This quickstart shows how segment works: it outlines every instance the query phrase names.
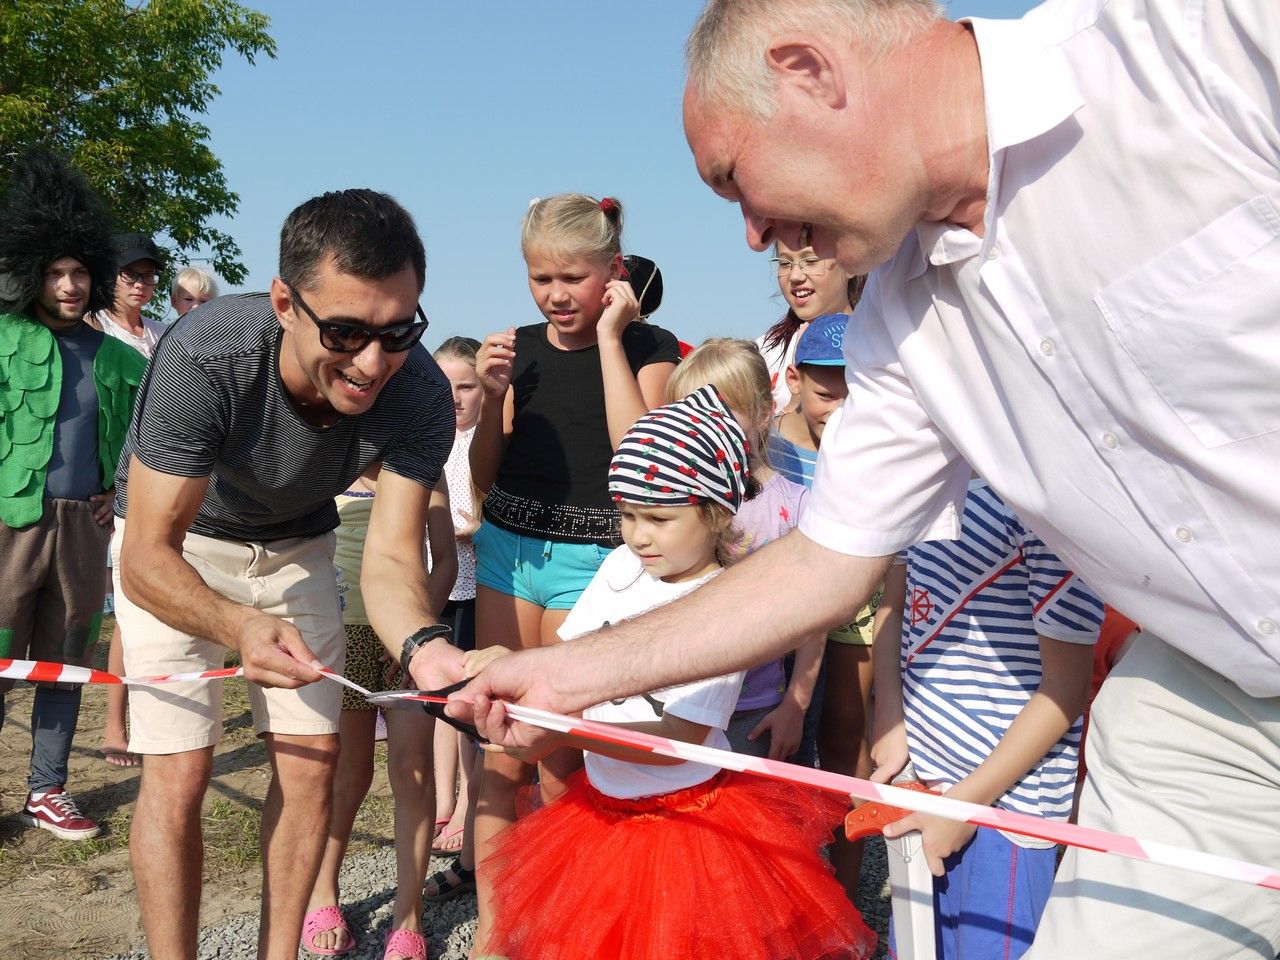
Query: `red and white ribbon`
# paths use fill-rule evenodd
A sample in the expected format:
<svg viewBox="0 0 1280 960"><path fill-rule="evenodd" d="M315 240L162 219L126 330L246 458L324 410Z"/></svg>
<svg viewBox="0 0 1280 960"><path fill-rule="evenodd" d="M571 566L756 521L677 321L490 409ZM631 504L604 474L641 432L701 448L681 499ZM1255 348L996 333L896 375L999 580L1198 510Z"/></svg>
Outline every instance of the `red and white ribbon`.
<svg viewBox="0 0 1280 960"><path fill-rule="evenodd" d="M511 718L546 729L665 756L758 775L932 815L1133 859L1175 867L1280 891L1280 869L1181 847L962 801L939 795L894 787L834 773L635 732L617 726L515 705L506 705ZM119 677L104 671L40 661L0 659L0 679L147 686L189 681L212 681L243 674L239 668L146 677ZM378 701L401 700L443 703L447 700L406 691L378 695ZM328 678L370 697L368 690L325 667L320 671Z"/></svg>
<svg viewBox="0 0 1280 960"><path fill-rule="evenodd" d="M42 661L17 660L0 658L0 679L23 680L34 683L67 683L148 686L191 681L208 681L243 675L242 668L227 668L198 672L140 677L120 677L107 672L90 668Z"/></svg>
<svg viewBox="0 0 1280 960"><path fill-rule="evenodd" d="M754 774L954 820L1143 861L1171 866L1280 891L1280 870L1186 848L958 800L941 795L915 791L825 771L658 737L608 724L510 704L506 708L511 718L546 729L669 757ZM379 699L441 700L408 692L384 695Z"/></svg>

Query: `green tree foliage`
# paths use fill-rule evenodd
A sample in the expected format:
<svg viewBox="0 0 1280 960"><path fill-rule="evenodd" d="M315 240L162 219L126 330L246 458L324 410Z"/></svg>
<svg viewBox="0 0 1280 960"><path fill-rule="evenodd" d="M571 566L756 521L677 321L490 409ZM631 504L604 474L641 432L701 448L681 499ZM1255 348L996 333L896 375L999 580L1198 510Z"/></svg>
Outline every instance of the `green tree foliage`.
<svg viewBox="0 0 1280 960"><path fill-rule="evenodd" d="M208 145L209 129L197 120L219 91L210 79L229 49L252 63L257 55L276 56L267 16L229 0L0 0L0 187L7 180L16 157L26 145L41 144L68 155L102 193L125 228L153 234L179 255L197 253L209 257L216 272L235 285L246 274L235 240L210 225L212 217L234 213L239 198L229 187L219 161Z"/></svg>

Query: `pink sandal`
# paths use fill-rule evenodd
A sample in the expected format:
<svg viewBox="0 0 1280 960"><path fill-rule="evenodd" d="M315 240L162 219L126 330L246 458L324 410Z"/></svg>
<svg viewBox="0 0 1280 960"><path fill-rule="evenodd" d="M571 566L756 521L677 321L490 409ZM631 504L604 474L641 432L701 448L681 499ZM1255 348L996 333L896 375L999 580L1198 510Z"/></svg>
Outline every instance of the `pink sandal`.
<svg viewBox="0 0 1280 960"><path fill-rule="evenodd" d="M388 960L389 955L396 954L407 960L428 960L428 950L426 941L422 934L409 930L399 929L390 932L386 938L383 960Z"/></svg>
<svg viewBox="0 0 1280 960"><path fill-rule="evenodd" d="M356 948L356 941L343 915L337 906L332 905L319 908L306 914L304 918L303 933L301 944L302 949L308 953L318 956L336 956L348 954ZM342 948L322 948L314 945L314 936L333 930L342 930L347 934L348 944Z"/></svg>

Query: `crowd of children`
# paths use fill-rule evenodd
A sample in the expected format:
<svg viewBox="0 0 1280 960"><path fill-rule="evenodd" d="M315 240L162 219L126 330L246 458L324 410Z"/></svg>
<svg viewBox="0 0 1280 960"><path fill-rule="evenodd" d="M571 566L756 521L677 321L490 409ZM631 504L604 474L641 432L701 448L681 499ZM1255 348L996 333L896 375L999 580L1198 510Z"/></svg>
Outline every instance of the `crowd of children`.
<svg viewBox="0 0 1280 960"><path fill-rule="evenodd" d="M452 620L474 672L510 650L561 642L676 599L711 579L726 564L789 533L804 510L825 426L846 398L843 343L863 283L808 247L776 246L774 261L788 312L760 341L712 338L681 359L675 336L642 320L622 262L620 203L571 194L534 201L524 219L522 245L541 322L488 335L476 350L451 339L436 355L454 386L460 440L448 472L458 530L460 580ZM486 752L472 772L466 739L437 735L438 852L458 852L458 861L427 882L427 897L441 900L478 888L477 957L870 957L876 942L854 910L862 848L842 837L840 805L801 790L561 735L535 754ZM732 674L599 705L584 716L663 736L867 777L888 780L912 769L927 785L985 803L1062 818L1070 813L1083 712L1102 606L976 479L959 540L909 550L889 576L880 606L799 646L793 656ZM934 893L938 957L1017 957L1029 946L1053 873L1054 847L928 818L910 818L890 830L920 829L939 876ZM704 892L716 889L716 922L707 923Z"/></svg>
<svg viewBox="0 0 1280 960"><path fill-rule="evenodd" d="M788 311L759 341L712 338L684 357L676 336L644 319L622 255L623 207L616 199L564 194L531 202L520 235L538 321L474 339L453 336L433 352L453 393L457 436L423 531L432 612L448 625L472 675L509 651L559 643L675 600L716 576L722 567L790 533L805 509L824 430L847 396L843 346L863 283L808 246L775 245L773 262ZM385 957L426 960L421 904L477 892L477 956L558 958L727 956L773 960L871 957L877 943L854 909L862 852L839 828L845 805L817 792L561 736L538 753L480 751L469 738L416 712L395 710L385 717L397 863L396 894ZM959 540L923 544L904 553L884 584L883 601L777 659L740 672L601 704L584 716L661 736L867 777L885 781L908 774L961 798L1055 818L1070 816L1101 604L978 479L971 486ZM933 872L938 957L1017 957L1028 948L1055 869L1053 846L915 815L889 831L920 830ZM329 841L307 908L301 946L320 957L350 953L357 941L341 910L340 870L356 813L371 783L378 711L350 690L344 692ZM376 464L338 498L337 568L347 644L346 675L372 692L408 683L385 653L361 599L360 566L379 476ZM115 308L96 317L103 330L150 350L157 332L140 319L160 255L137 238ZM103 752L127 765L122 703L114 700ZM179 312L215 292L197 283L172 297ZM431 854L457 856L448 868L426 877Z"/></svg>

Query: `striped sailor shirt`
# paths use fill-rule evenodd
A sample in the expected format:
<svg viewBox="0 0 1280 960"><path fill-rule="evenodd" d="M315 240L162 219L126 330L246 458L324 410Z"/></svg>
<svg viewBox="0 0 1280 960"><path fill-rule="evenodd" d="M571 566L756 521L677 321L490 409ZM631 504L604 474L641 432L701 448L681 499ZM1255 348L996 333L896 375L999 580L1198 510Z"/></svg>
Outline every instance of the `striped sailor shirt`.
<svg viewBox="0 0 1280 960"><path fill-rule="evenodd" d="M132 455L154 470L179 477L210 477L205 499L190 530L213 538L251 542L317 536L338 527L335 499L373 462L382 461L383 468L427 487L436 485L451 449L456 426L449 382L423 346L412 347L402 367L387 381L369 410L322 429L303 419L285 391L278 369L282 331L266 293L221 297L179 319L160 340L138 393L133 421L117 475L116 516L127 516L127 465Z"/></svg>
<svg viewBox="0 0 1280 960"><path fill-rule="evenodd" d="M910 756L921 779L950 787L969 775L988 757L1042 681L1038 636L1074 643L1094 644L1103 618L1103 603L1029 531L982 480L973 480L969 487L959 539L926 542L907 550L907 600L903 620L901 657L904 709ZM1079 719L1043 760L994 805L1003 808L1060 820L1069 816L1075 784L1082 724Z"/></svg>

